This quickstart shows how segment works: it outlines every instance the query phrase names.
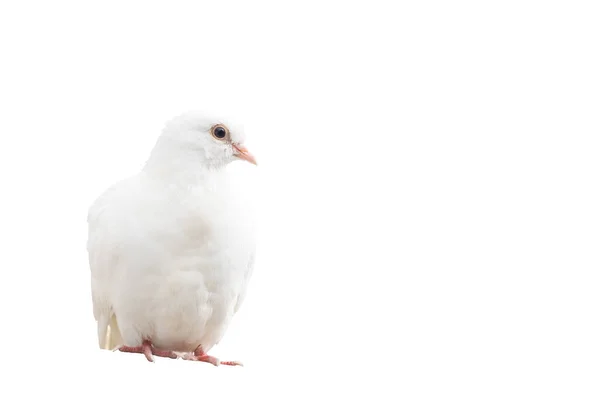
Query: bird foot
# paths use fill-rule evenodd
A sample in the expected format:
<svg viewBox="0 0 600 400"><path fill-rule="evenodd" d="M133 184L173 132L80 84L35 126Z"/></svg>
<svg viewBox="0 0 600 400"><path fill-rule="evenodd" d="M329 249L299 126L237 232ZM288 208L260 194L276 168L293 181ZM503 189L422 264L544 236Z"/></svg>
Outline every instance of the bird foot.
<svg viewBox="0 0 600 400"><path fill-rule="evenodd" d="M235 366L243 366L242 362L236 361L221 361L217 358L209 355L205 353L201 346L197 346L199 347L192 353L186 353L181 357L185 360L207 362L216 366L222 365Z"/></svg>
<svg viewBox="0 0 600 400"><path fill-rule="evenodd" d="M174 359L178 358L177 354L172 351L168 350L164 350L155 348L149 340L144 340L141 346L137 346L133 347L131 346L122 346L117 349L122 352L135 353L140 353L145 355L146 359L150 362L154 362L154 358L153 355L160 357L162 357Z"/></svg>

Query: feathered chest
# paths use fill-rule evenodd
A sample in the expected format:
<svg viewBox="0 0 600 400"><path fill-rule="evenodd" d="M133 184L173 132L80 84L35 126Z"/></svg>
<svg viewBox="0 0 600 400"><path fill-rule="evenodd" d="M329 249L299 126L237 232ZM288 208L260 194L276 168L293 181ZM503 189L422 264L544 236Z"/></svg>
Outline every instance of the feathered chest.
<svg viewBox="0 0 600 400"><path fill-rule="evenodd" d="M182 268L222 269L233 270L245 268L254 249L254 235L251 215L239 200L225 192L188 190L182 193L175 191L167 194L146 211L152 210L154 225L150 229L164 251L166 256L176 260L177 265Z"/></svg>

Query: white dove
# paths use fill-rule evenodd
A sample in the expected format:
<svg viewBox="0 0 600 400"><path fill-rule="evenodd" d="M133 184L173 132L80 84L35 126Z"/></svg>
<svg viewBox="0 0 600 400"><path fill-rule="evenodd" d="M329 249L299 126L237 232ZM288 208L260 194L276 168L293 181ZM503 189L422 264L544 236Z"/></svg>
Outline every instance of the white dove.
<svg viewBox="0 0 600 400"><path fill-rule="evenodd" d="M158 139L146 163L137 175L116 183L95 200L88 212L88 249L94 317L97 322L99 348L144 354L149 361L154 361L153 355L175 359L182 353L184 359L208 362L217 365L242 365L235 361L221 361L207 353L224 335L232 318L242 304L253 269L255 250L254 224L243 199L234 190L225 167L235 160L244 160L256 165L255 159L244 145L244 135L241 128L221 119L207 117L197 112L188 112L168 122Z"/></svg>

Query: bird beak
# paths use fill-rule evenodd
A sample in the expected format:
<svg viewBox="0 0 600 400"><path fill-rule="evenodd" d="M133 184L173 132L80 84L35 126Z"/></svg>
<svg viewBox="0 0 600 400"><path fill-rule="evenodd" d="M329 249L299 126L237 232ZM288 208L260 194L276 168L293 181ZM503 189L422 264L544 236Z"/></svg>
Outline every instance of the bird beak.
<svg viewBox="0 0 600 400"><path fill-rule="evenodd" d="M249 162L255 165L257 165L257 163L255 157L249 152L247 148L240 144L235 144L235 143L232 145L234 149L234 156L235 156L241 159Z"/></svg>

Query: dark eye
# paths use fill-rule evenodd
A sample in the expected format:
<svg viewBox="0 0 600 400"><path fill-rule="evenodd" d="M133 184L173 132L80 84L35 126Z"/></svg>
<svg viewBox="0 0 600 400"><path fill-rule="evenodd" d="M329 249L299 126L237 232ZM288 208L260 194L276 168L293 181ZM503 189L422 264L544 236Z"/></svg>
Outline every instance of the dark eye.
<svg viewBox="0 0 600 400"><path fill-rule="evenodd" d="M226 138L227 134L227 129L224 127L220 125L216 125L212 130L212 135L216 138L220 140Z"/></svg>

